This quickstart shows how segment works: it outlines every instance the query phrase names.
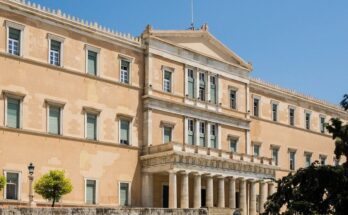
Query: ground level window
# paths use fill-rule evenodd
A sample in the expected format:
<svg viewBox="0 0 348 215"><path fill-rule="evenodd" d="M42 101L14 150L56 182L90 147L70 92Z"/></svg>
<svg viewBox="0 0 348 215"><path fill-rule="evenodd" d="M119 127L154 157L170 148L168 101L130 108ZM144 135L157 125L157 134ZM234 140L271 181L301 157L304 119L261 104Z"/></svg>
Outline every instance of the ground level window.
<svg viewBox="0 0 348 215"><path fill-rule="evenodd" d="M129 183L122 183L124 182L120 183L120 205L123 206L127 206L131 205L129 203Z"/></svg>
<svg viewBox="0 0 348 215"><path fill-rule="evenodd" d="M96 204L96 180L86 180L86 203L89 204Z"/></svg>
<svg viewBox="0 0 348 215"><path fill-rule="evenodd" d="M6 185L6 193L5 198L9 200L18 200L19 198L19 173L9 172L7 172L5 177L6 177L7 182Z"/></svg>

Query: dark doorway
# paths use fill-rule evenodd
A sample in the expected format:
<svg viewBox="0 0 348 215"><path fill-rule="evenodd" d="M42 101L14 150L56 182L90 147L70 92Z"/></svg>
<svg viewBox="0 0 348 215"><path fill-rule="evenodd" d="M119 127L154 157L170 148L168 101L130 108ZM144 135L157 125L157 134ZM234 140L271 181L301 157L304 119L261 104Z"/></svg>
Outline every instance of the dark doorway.
<svg viewBox="0 0 348 215"><path fill-rule="evenodd" d="M236 208L239 208L239 195L240 197L239 192L236 192L236 200L235 198L236 202L235 206L236 204Z"/></svg>
<svg viewBox="0 0 348 215"><path fill-rule="evenodd" d="M164 208L168 208L169 206L169 186L167 185L163 185L162 188L162 207Z"/></svg>
<svg viewBox="0 0 348 215"><path fill-rule="evenodd" d="M201 207L206 207L206 189L201 189Z"/></svg>

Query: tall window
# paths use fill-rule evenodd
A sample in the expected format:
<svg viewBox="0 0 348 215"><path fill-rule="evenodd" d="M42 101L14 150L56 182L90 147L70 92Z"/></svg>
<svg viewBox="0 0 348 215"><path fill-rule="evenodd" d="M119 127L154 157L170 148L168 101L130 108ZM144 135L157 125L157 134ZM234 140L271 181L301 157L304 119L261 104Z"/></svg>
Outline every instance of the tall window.
<svg viewBox="0 0 348 215"><path fill-rule="evenodd" d="M305 114L305 125L306 129L310 129L310 128L311 118L310 120L311 114L307 112Z"/></svg>
<svg viewBox="0 0 348 215"><path fill-rule="evenodd" d="M122 59L121 60L120 77L120 81L123 83L129 84L130 70L130 62L126 60Z"/></svg>
<svg viewBox="0 0 348 215"><path fill-rule="evenodd" d="M276 122L277 120L278 122L278 104L272 103L272 120Z"/></svg>
<svg viewBox="0 0 348 215"><path fill-rule="evenodd" d="M57 66L60 66L61 64L61 42L54 40L50 40L50 64Z"/></svg>
<svg viewBox="0 0 348 215"><path fill-rule="evenodd" d="M188 72L187 77L188 75L188 97L192 99L195 97L195 84L194 71L192 69L188 69L187 72Z"/></svg>
<svg viewBox="0 0 348 215"><path fill-rule="evenodd" d="M188 119L188 144L192 145L196 145L194 143L194 128L195 130L194 124L194 120L190 119Z"/></svg>
<svg viewBox="0 0 348 215"><path fill-rule="evenodd" d="M127 183L121 182L120 185L120 194L119 196L120 206L128 206L130 205L129 200L129 193L130 187L129 183Z"/></svg>
<svg viewBox="0 0 348 215"><path fill-rule="evenodd" d="M172 127L166 126L164 126L163 129L163 141L164 143L168 143L172 141Z"/></svg>
<svg viewBox="0 0 348 215"><path fill-rule="evenodd" d="M130 122L129 120L121 119L120 122L120 142L121 144L130 145Z"/></svg>
<svg viewBox="0 0 348 215"><path fill-rule="evenodd" d="M205 74L203 73L199 73L199 100L204 101L205 101L205 81L206 83L205 78Z"/></svg>
<svg viewBox="0 0 348 215"><path fill-rule="evenodd" d="M20 110L20 102L22 102L18 99L16 99L8 97L7 100L7 127L16 128L20 128L20 115L21 117Z"/></svg>
<svg viewBox="0 0 348 215"><path fill-rule="evenodd" d="M279 164L279 160L278 156L279 152L279 148L273 147L275 148L270 149L272 150L272 159L275 163L275 165L278 165Z"/></svg>
<svg viewBox="0 0 348 215"><path fill-rule="evenodd" d="M86 203L89 204L96 204L96 180L86 180L86 189L85 187L86 191Z"/></svg>
<svg viewBox="0 0 348 215"><path fill-rule="evenodd" d="M61 107L49 106L49 120L48 125L49 123L48 131L50 134L54 134L59 135L61 134Z"/></svg>
<svg viewBox="0 0 348 215"><path fill-rule="evenodd" d="M237 100L236 95L237 94L236 90L230 90L230 105L231 109L236 109L236 102L237 104L236 98Z"/></svg>
<svg viewBox="0 0 348 215"><path fill-rule="evenodd" d="M5 176L7 181L6 186L6 194L5 198L9 200L18 200L19 198L19 173L10 172L6 172L6 174Z"/></svg>
<svg viewBox="0 0 348 215"><path fill-rule="evenodd" d="M206 145L206 138L205 140L206 129L205 122L199 122L199 142L200 146L205 147Z"/></svg>
<svg viewBox="0 0 348 215"><path fill-rule="evenodd" d="M209 147L213 148L217 148L217 128L216 124L211 124L210 127L210 139L211 143L210 141L211 146Z"/></svg>
<svg viewBox="0 0 348 215"><path fill-rule="evenodd" d="M8 53L14 55L20 56L21 50L21 30L16 29L11 27L9 27L8 30L9 30L8 41Z"/></svg>
<svg viewBox="0 0 348 215"><path fill-rule="evenodd" d="M260 100L258 98L254 98L253 101L253 115L257 117L259 117L259 104Z"/></svg>
<svg viewBox="0 0 348 215"><path fill-rule="evenodd" d="M256 144L255 143L253 147L254 151L253 149L254 153L254 156L259 157L260 155L260 145Z"/></svg>
<svg viewBox="0 0 348 215"><path fill-rule="evenodd" d="M92 140L97 140L97 115L95 114L90 113L86 113L86 138Z"/></svg>
<svg viewBox="0 0 348 215"><path fill-rule="evenodd" d="M217 80L215 76L211 76L210 79L210 101L214 104L218 103L217 102Z"/></svg>
<svg viewBox="0 0 348 215"><path fill-rule="evenodd" d="M289 108L289 124L292 126L296 125L295 124L295 109L293 108Z"/></svg>
<svg viewBox="0 0 348 215"><path fill-rule="evenodd" d="M231 152L235 152L233 153L237 152L237 145L238 139L236 138L230 138L229 141L230 148Z"/></svg>
<svg viewBox="0 0 348 215"><path fill-rule="evenodd" d="M320 164L322 165L326 165L326 158L328 158L324 155L319 155Z"/></svg>
<svg viewBox="0 0 348 215"><path fill-rule="evenodd" d="M172 72L167 70L164 70L164 75L163 86L163 90L166 92L171 92L172 90Z"/></svg>
<svg viewBox="0 0 348 215"><path fill-rule="evenodd" d="M294 151L289 151L289 161L290 167L289 165L290 170L295 170L295 158L296 152Z"/></svg>
<svg viewBox="0 0 348 215"><path fill-rule="evenodd" d="M305 167L307 167L311 165L311 160L312 154L310 153L305 153Z"/></svg>
<svg viewBox="0 0 348 215"><path fill-rule="evenodd" d="M322 116L320 118L320 131L321 133L325 133L325 118L326 117Z"/></svg>
<svg viewBox="0 0 348 215"><path fill-rule="evenodd" d="M87 72L88 74L96 76L97 74L97 57L98 53L90 50L88 50L88 70Z"/></svg>

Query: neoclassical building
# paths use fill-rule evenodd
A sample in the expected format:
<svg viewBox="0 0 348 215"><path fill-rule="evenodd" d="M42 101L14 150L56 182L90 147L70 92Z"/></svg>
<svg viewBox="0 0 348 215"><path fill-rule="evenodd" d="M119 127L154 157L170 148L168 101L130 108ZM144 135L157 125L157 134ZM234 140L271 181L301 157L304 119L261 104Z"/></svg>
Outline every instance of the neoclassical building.
<svg viewBox="0 0 348 215"><path fill-rule="evenodd" d="M223 44L210 33L206 24L199 29L181 30L156 30L148 25L140 37L133 37L66 14L59 10L53 10L21 0L0 0L0 171L7 179L7 184L0 196L0 205L24 205L28 203L29 187L27 166L31 161L35 166L35 180L50 170L61 169L72 180L73 191L61 199L58 205L65 206L150 207L188 208L213 207L221 208L242 209L242 213L252 215L262 211L265 200L275 189L272 179L279 178L318 159L324 165L333 165L339 162L334 159L334 143L323 124L334 116L348 122L348 115L340 107L251 77L252 66ZM34 199L39 206L49 203L36 193Z"/></svg>

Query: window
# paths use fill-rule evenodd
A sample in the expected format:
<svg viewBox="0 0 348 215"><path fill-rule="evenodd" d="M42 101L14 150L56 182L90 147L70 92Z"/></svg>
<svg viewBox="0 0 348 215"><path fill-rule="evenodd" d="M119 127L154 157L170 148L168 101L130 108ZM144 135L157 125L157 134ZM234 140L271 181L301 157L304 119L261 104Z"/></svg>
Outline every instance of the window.
<svg viewBox="0 0 348 215"><path fill-rule="evenodd" d="M311 164L311 160L312 154L310 153L305 153L305 167L309 167Z"/></svg>
<svg viewBox="0 0 348 215"><path fill-rule="evenodd" d="M130 62L126 60L122 59L121 60L120 76L120 80L122 83L129 84L130 82Z"/></svg>
<svg viewBox="0 0 348 215"><path fill-rule="evenodd" d="M87 204L96 204L96 180L91 180L87 179L85 183L86 183L86 192L85 196L86 194L85 200Z"/></svg>
<svg viewBox="0 0 348 215"><path fill-rule="evenodd" d="M172 72L167 70L164 70L163 88L164 91L167 92L171 92L172 90Z"/></svg>
<svg viewBox="0 0 348 215"><path fill-rule="evenodd" d="M119 196L120 206L129 206L130 204L130 184L128 183L121 182L119 188L120 192Z"/></svg>
<svg viewBox="0 0 348 215"><path fill-rule="evenodd" d="M121 144L130 145L130 121L125 119L121 119L120 122L120 142Z"/></svg>
<svg viewBox="0 0 348 215"><path fill-rule="evenodd" d="M92 140L97 140L97 115L95 114L90 113L86 113L86 138Z"/></svg>
<svg viewBox="0 0 348 215"><path fill-rule="evenodd" d="M93 51L88 50L88 74L96 76L97 74L97 53Z"/></svg>
<svg viewBox="0 0 348 215"><path fill-rule="evenodd" d="M254 153L254 156L259 157L260 155L260 145L256 144L255 143L253 147L254 151L253 149Z"/></svg>
<svg viewBox="0 0 348 215"><path fill-rule="evenodd" d="M8 47L8 53L14 55L20 56L21 50L21 30L20 30L13 28L9 27Z"/></svg>
<svg viewBox="0 0 348 215"><path fill-rule="evenodd" d="M6 122L7 127L14 128L20 128L20 119L21 113L20 115L21 104L20 106L21 100L19 99L17 99L9 97L7 99L7 117Z"/></svg>
<svg viewBox="0 0 348 215"><path fill-rule="evenodd" d="M322 165L326 165L326 158L328 158L324 155L319 155L320 164Z"/></svg>
<svg viewBox="0 0 348 215"><path fill-rule="evenodd" d="M272 120L276 122L277 120L278 122L278 104L272 103Z"/></svg>
<svg viewBox="0 0 348 215"><path fill-rule="evenodd" d="M205 122L199 122L199 142L200 146L204 147L206 146L206 142L205 137L206 131Z"/></svg>
<svg viewBox="0 0 348 215"><path fill-rule="evenodd" d="M172 127L164 126L163 129L163 141L164 143L168 143L172 141Z"/></svg>
<svg viewBox="0 0 348 215"><path fill-rule="evenodd" d="M216 82L217 80L215 76L211 76L210 79L210 99L211 103L216 104L217 102L217 84Z"/></svg>
<svg viewBox="0 0 348 215"><path fill-rule="evenodd" d="M294 151L289 151L289 161L290 167L289 165L290 170L295 170L295 158L296 152Z"/></svg>
<svg viewBox="0 0 348 215"><path fill-rule="evenodd" d="M289 124L292 126L296 125L295 124L295 109L293 108L289 108Z"/></svg>
<svg viewBox="0 0 348 215"><path fill-rule="evenodd" d="M217 128L216 124L211 124L210 127L210 147L213 148L217 148Z"/></svg>
<svg viewBox="0 0 348 215"><path fill-rule="evenodd" d="M61 42L54 40L50 40L50 64L58 66L62 65L61 64Z"/></svg>
<svg viewBox="0 0 348 215"><path fill-rule="evenodd" d="M306 130L307 128L309 131L310 127L311 119L310 121L311 114L307 112L305 114L305 124Z"/></svg>
<svg viewBox="0 0 348 215"><path fill-rule="evenodd" d="M199 73L199 97L198 99L202 101L205 101L205 74L203 73Z"/></svg>
<svg viewBox="0 0 348 215"><path fill-rule="evenodd" d="M48 133L53 134L60 135L61 133L61 108L59 107L54 106L50 105L49 108L49 112L48 129Z"/></svg>
<svg viewBox="0 0 348 215"><path fill-rule="evenodd" d="M188 69L187 71L188 75L187 73L188 79L188 97L192 99L195 97L195 92L194 94L195 90L194 91L195 87L195 83L194 72L192 69Z"/></svg>
<svg viewBox="0 0 348 215"><path fill-rule="evenodd" d="M5 176L7 181L5 191L5 198L9 200L19 200L19 179L19 173L13 172L5 172Z"/></svg>
<svg viewBox="0 0 348 215"><path fill-rule="evenodd" d="M188 126L187 130L188 128L188 144L191 145L195 145L194 142L194 128L195 130L194 124L194 120L190 119L188 119L187 123L188 123L187 127Z"/></svg>
<svg viewBox="0 0 348 215"><path fill-rule="evenodd" d="M322 116L320 118L320 131L321 133L325 133L325 118L326 117Z"/></svg>
<svg viewBox="0 0 348 215"><path fill-rule="evenodd" d="M253 115L257 117L259 117L259 104L260 100L258 98L254 98L253 101Z"/></svg>
<svg viewBox="0 0 348 215"><path fill-rule="evenodd" d="M230 90L230 105L231 109L236 109L236 92L237 94L236 90Z"/></svg>
<svg viewBox="0 0 348 215"><path fill-rule="evenodd" d="M336 158L336 156L334 156L333 161L334 161L334 165L337 166L339 165L339 159Z"/></svg>
<svg viewBox="0 0 348 215"><path fill-rule="evenodd" d="M237 145L238 139L236 138L230 138L229 140L230 148L231 152L236 153L237 151Z"/></svg>
<svg viewBox="0 0 348 215"><path fill-rule="evenodd" d="M275 165L278 165L279 164L278 160L279 162L278 153L279 155L278 151L279 153L279 148L274 147L274 148L271 149L272 153L272 159L275 163Z"/></svg>

